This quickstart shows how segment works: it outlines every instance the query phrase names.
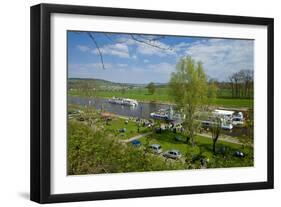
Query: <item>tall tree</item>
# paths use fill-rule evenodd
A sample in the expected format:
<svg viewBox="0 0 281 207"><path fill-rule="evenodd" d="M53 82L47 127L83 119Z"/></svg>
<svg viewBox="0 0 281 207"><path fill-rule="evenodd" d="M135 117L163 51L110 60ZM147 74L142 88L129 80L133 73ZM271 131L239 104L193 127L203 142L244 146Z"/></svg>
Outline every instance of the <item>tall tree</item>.
<svg viewBox="0 0 281 207"><path fill-rule="evenodd" d="M232 94L231 92L232 95L232 98L236 97L235 96L235 89L234 91L235 86L234 79L233 80L233 75L232 75L230 76L229 77L229 78L231 89Z"/></svg>
<svg viewBox="0 0 281 207"><path fill-rule="evenodd" d="M239 85L240 75L238 73L234 73L232 77L234 81L235 85L235 97L239 97Z"/></svg>
<svg viewBox="0 0 281 207"><path fill-rule="evenodd" d="M147 87L149 94L154 94L156 89L155 84L152 82L150 82L147 86Z"/></svg>
<svg viewBox="0 0 281 207"><path fill-rule="evenodd" d="M197 62L188 56L180 59L176 67L176 71L171 74L171 78L169 84L171 94L173 98L178 107L182 112L184 114L185 118L183 123L184 129L187 135L187 140L190 139L194 147L194 138L200 125L200 121L196 118L196 113L199 109L201 107L208 102L208 84L207 80L206 75L203 68L202 62Z"/></svg>
<svg viewBox="0 0 281 207"><path fill-rule="evenodd" d="M229 78L231 84L232 92L232 97L235 98L241 98L239 97L249 98L253 96L252 94L253 88L253 71L251 70L241 70L237 72L232 74Z"/></svg>
<svg viewBox="0 0 281 207"><path fill-rule="evenodd" d="M248 98L252 97L252 94L251 93L253 89L253 70L241 70L243 71L243 75L244 89L244 96Z"/></svg>
<svg viewBox="0 0 281 207"><path fill-rule="evenodd" d="M121 88L121 93L124 95L126 92L126 88L124 87Z"/></svg>

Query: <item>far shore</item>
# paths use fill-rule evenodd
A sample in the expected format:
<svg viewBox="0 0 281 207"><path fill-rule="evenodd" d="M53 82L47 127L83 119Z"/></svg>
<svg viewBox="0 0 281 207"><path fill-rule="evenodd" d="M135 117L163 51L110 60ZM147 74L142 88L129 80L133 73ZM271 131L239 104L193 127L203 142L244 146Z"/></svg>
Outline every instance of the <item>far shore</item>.
<svg viewBox="0 0 281 207"><path fill-rule="evenodd" d="M219 109L226 110L231 110L238 111L236 110L242 111L246 111L250 109L249 107L232 107L216 105L210 105ZM144 100L134 99L141 103L150 103L166 105L176 106L176 104L171 102L159 101ZM79 95L72 95L74 94L68 96L73 97L78 97L85 98L96 99L94 98L109 99L113 97L105 97L93 96Z"/></svg>

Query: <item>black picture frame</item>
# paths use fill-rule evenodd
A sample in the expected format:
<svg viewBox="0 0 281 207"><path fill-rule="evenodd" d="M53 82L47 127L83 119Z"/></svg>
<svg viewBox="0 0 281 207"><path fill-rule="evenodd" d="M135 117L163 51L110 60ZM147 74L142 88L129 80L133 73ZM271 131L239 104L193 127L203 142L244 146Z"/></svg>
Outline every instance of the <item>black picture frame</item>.
<svg viewBox="0 0 281 207"><path fill-rule="evenodd" d="M273 60L274 44L274 20L271 18L265 18L253 17L187 13L162 11L142 10L114 8L64 5L46 4L40 4L31 7L31 34L30 38L31 46L31 129L31 146L30 159L31 163L30 176L30 200L40 203L46 203L113 199L153 196L159 196L187 194L249 190L262 189L272 189L274 185L274 149L273 145L274 123L274 82ZM227 184L196 186L176 187L129 190L98 192L91 192L68 194L51 194L50 190L51 180L50 174L51 166L50 152L51 146L50 138L51 122L50 105L51 100L50 79L51 81L50 64L50 34L51 30L50 15L53 13L60 13L122 17L145 18L168 20L175 20L214 23L225 23L255 25L262 25L267 26L267 60L268 58L267 68L268 82L267 87L267 111L268 115L267 124L268 129L267 134L267 181L263 182L255 182L231 184Z"/></svg>

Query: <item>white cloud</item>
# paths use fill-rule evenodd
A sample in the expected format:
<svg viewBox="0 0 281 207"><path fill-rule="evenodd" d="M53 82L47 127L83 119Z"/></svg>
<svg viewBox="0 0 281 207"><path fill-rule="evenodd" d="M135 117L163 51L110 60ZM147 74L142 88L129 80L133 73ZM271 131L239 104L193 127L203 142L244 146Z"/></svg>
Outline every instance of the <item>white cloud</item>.
<svg viewBox="0 0 281 207"><path fill-rule="evenodd" d="M151 82L164 83L168 82L170 77L170 73L175 69L175 66L171 64L166 62L154 64L149 64L145 66L131 66L126 64L118 63L115 64L105 63L105 69L102 69L101 63L95 62L96 63L78 64L69 64L69 77L90 78L94 78L103 79L116 82L129 83L147 83Z"/></svg>
<svg viewBox="0 0 281 207"><path fill-rule="evenodd" d="M68 68L69 72L81 72L97 70L103 70L102 63L87 63L83 64L70 64ZM110 63L104 63L104 67L107 69L112 69L113 67L114 66Z"/></svg>
<svg viewBox="0 0 281 207"><path fill-rule="evenodd" d="M162 57L169 55L176 55L175 51L168 45L158 41L156 41L152 44L154 45L149 45L145 43L136 42L137 49L136 47L136 49L137 53L144 55L150 56L153 55L157 56Z"/></svg>
<svg viewBox="0 0 281 207"><path fill-rule="evenodd" d="M226 80L233 73L243 69L253 69L253 52L254 42L250 40L218 39L219 38L204 39L200 39L194 42L185 42L184 40L173 46L163 43L161 39L153 42L157 45L156 47L130 39L129 35L122 43L118 42L104 45L100 47L100 49L103 55L110 55L122 58L129 58L134 61L122 62L117 60L110 63L105 63L106 70L102 70L102 67L101 63L79 64L70 66L72 72L74 70L76 74L79 70L82 74L99 74L100 79L110 77L116 81L131 82L134 80L140 83L148 81L159 82L168 82L171 72L175 70L175 65L173 63L176 58L182 57L188 55L197 60L203 62L203 66L208 76L215 78L221 81ZM98 54L97 50L84 45L77 45L78 49L83 52L89 52ZM150 56L157 56L161 58L152 57L158 62L152 64ZM157 48L157 47L164 48L172 48L172 50L165 50ZM116 74L119 70L120 74Z"/></svg>
<svg viewBox="0 0 281 207"><path fill-rule="evenodd" d="M253 70L253 44L254 44L252 40L241 40L219 39L211 39L207 40L201 41L195 43L188 46L184 49L184 54L190 56L198 61L202 61L205 70L208 75L213 78L217 78L219 80L227 80L229 76L233 73L238 71L242 69L248 69Z"/></svg>
<svg viewBox="0 0 281 207"><path fill-rule="evenodd" d="M182 42L180 43L179 43L174 46L174 50L177 52L181 52L185 50L187 50L185 49L191 45L191 43Z"/></svg>
<svg viewBox="0 0 281 207"><path fill-rule="evenodd" d="M127 45L125 44L116 43L116 44L107 45L100 47L99 48L101 52L104 55L108 55L106 54L117 56L123 58L129 58L129 50ZM99 52L97 48L93 49L85 45L77 45L76 47L82 52L90 52L99 55Z"/></svg>
<svg viewBox="0 0 281 207"><path fill-rule="evenodd" d="M123 64L119 63L115 65L118 65L116 66L123 68L128 66L128 64Z"/></svg>
<svg viewBox="0 0 281 207"><path fill-rule="evenodd" d="M131 37L124 38L124 37L119 39L118 41L121 41L128 46L134 46L136 49L136 51L138 54L150 56L153 55L157 56L162 57L169 55L176 55L175 51L171 47L171 46L160 41L162 39L158 40L154 40L155 37L157 39L158 36L148 35L145 38L145 40L143 36L142 38L136 36L134 37L138 39L136 40L131 38ZM140 41L138 41L139 38Z"/></svg>
<svg viewBox="0 0 281 207"><path fill-rule="evenodd" d="M118 43L114 44L104 45L104 46L99 48L102 54L105 55L107 54L117 56L121 58L129 58L129 50L127 45L123 43ZM93 50L92 49L92 53L97 54L99 54L99 52L97 48Z"/></svg>
<svg viewBox="0 0 281 207"><path fill-rule="evenodd" d="M169 77L170 73L174 71L175 69L175 65L169 64L171 63L163 62L161 63L148 65L148 68L152 70L155 73L160 74L167 75L167 79Z"/></svg>
<svg viewBox="0 0 281 207"><path fill-rule="evenodd" d="M144 59L143 62L145 63L149 63L150 61L148 59Z"/></svg>
<svg viewBox="0 0 281 207"><path fill-rule="evenodd" d="M77 45L78 50L82 51L83 52L87 52L91 50L88 46L82 45Z"/></svg>

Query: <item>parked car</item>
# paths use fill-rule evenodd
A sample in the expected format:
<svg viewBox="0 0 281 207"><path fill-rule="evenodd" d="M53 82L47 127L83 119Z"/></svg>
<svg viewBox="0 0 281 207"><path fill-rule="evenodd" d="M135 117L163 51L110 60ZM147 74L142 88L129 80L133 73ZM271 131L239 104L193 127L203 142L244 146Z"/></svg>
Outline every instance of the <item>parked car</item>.
<svg viewBox="0 0 281 207"><path fill-rule="evenodd" d="M119 129L119 132L123 133L126 132L126 128L123 128Z"/></svg>
<svg viewBox="0 0 281 207"><path fill-rule="evenodd" d="M239 151L235 151L234 155L237 157L241 158L245 157L245 154L243 152Z"/></svg>
<svg viewBox="0 0 281 207"><path fill-rule="evenodd" d="M234 117L233 119L232 117L232 124L235 125L243 125L244 123L243 119L242 119L238 117Z"/></svg>
<svg viewBox="0 0 281 207"><path fill-rule="evenodd" d="M167 151L162 155L167 158L177 159L181 158L181 154L179 150L168 150L170 151Z"/></svg>
<svg viewBox="0 0 281 207"><path fill-rule="evenodd" d="M133 140L132 142L131 140L131 144L135 147L137 147L141 146L141 141L137 140Z"/></svg>
<svg viewBox="0 0 281 207"><path fill-rule="evenodd" d="M162 148L161 145L157 144L153 144L149 146L153 153L161 154L160 153L162 152Z"/></svg>
<svg viewBox="0 0 281 207"><path fill-rule="evenodd" d="M162 130L159 126L158 128L155 128L155 132L159 134L163 131Z"/></svg>
<svg viewBox="0 0 281 207"><path fill-rule="evenodd" d="M175 141L179 141L177 142L182 141L182 138L179 136L175 136Z"/></svg>

